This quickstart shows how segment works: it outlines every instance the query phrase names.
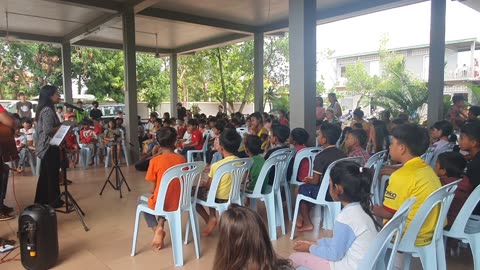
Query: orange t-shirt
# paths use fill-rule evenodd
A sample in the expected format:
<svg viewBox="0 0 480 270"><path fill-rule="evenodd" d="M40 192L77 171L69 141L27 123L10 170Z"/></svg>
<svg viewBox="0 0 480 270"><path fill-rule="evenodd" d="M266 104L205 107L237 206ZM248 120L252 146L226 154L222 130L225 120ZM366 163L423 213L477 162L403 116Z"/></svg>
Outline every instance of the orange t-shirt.
<svg viewBox="0 0 480 270"><path fill-rule="evenodd" d="M166 153L155 157L151 159L146 176L146 180L150 182L156 182L155 192L149 197L148 201L148 205L151 209L155 208L156 201L162 177L166 170L172 167L186 162L185 158L181 155L172 153ZM168 187L163 210L168 211L174 211L178 208L178 204L180 199L180 193L181 189L179 180L175 178Z"/></svg>

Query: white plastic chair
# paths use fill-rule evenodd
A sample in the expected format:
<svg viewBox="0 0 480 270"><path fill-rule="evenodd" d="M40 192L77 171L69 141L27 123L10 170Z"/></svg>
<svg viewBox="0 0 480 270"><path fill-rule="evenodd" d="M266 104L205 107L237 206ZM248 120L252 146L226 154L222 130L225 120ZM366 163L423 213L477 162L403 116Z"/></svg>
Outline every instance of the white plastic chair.
<svg viewBox="0 0 480 270"><path fill-rule="evenodd" d="M79 146L79 161L83 168L87 168L88 166L89 160L91 156L91 150L83 144L80 141L80 139L79 130L74 130L75 134L78 146Z"/></svg>
<svg viewBox="0 0 480 270"><path fill-rule="evenodd" d="M177 165L169 169L163 174L158 193L155 209L149 208L146 201L137 206L131 254L131 256L135 256L139 221L142 212L157 216L163 216L169 223L169 227L175 266L183 266L182 233L181 229L182 227L181 216L182 212L189 212L189 219L192 220L191 225L195 245L197 260L200 256L200 242L198 221L196 212L192 203L191 192L194 182L198 182L201 174L205 166L204 162L196 162ZM179 206L177 210L173 211L164 211L164 199L166 195L169 184L179 178L181 188ZM186 230L189 230L188 224Z"/></svg>
<svg viewBox="0 0 480 270"><path fill-rule="evenodd" d="M187 151L187 162L193 162L194 160L194 159L193 155L197 153L200 154L202 154L203 158L203 160L206 164L206 154L208 149L209 141L211 135L211 131L209 130L205 130L204 135L204 142L201 150L191 150Z"/></svg>
<svg viewBox="0 0 480 270"><path fill-rule="evenodd" d="M235 203L241 205L240 186L243 180L244 175L246 175L250 169L254 161L250 158L242 158L229 161L219 166L215 173L211 182L210 188L208 192L207 199L206 201L196 198L195 199L196 203L204 206L214 208L218 211L220 216L223 212L227 210L231 203ZM222 177L227 174L229 174L232 182L228 201L224 203L219 203L215 202L215 197ZM197 187L197 193L198 191L198 185Z"/></svg>
<svg viewBox="0 0 480 270"><path fill-rule="evenodd" d="M400 240L405 226L406 220L413 204L416 200L416 197L411 197L404 202L400 208L390 220L384 226L380 232L379 232L374 241L369 247L367 252L364 256L357 270L372 270L376 269L381 270L389 270L393 269L394 261ZM391 242L394 237L394 241L390 255L385 257L388 245ZM385 269L385 262L388 261L387 267Z"/></svg>
<svg viewBox="0 0 480 270"><path fill-rule="evenodd" d="M480 200L480 186L477 186L467 199L457 216L449 231L448 229L443 231L444 236L460 240L464 243L468 243L470 247L472 253L474 265L474 269L476 270L480 269L480 220L477 218L471 216L472 211L473 211Z"/></svg>
<svg viewBox="0 0 480 270"><path fill-rule="evenodd" d="M376 204L381 204L380 199L380 193L384 191L379 190L381 185L380 185L378 177L379 177L380 171L382 168L384 164L384 159L387 152L387 150L383 150L371 156L365 165L366 168L373 169L373 175L371 187L371 193L373 196L373 203Z"/></svg>
<svg viewBox="0 0 480 270"><path fill-rule="evenodd" d="M434 155L434 153L435 147L432 146L431 145L421 157L427 164L431 164L429 163L431 162Z"/></svg>
<svg viewBox="0 0 480 270"><path fill-rule="evenodd" d="M453 143L449 143L447 144L446 144L436 151L434 151L434 153L429 163L430 167L435 168L438 157L441 153L448 152L452 152L454 148L455 144Z"/></svg>
<svg viewBox="0 0 480 270"><path fill-rule="evenodd" d="M309 165L309 171L308 176L312 176L313 174L313 170L314 160L317 154L321 152L323 148L315 147L308 147L301 150L296 153L293 165L293 169L290 181L290 185L298 186L303 184L305 182L298 181L297 179L300 166L301 162L305 159L308 161Z"/></svg>
<svg viewBox="0 0 480 270"><path fill-rule="evenodd" d="M243 138L244 133L245 134L248 134L248 129L245 127L238 127L240 128L236 128L237 133Z"/></svg>
<svg viewBox="0 0 480 270"><path fill-rule="evenodd" d="M329 185L330 173L333 167L338 163L344 161L353 161L361 165L364 161L362 157L350 157L337 160L333 162L328 166L326 171L322 179L321 178L320 188L316 198L311 198L307 196L300 194L297 196L294 215L292 223L292 228L291 235L290 239L293 240L296 228L296 223L297 221L300 203L303 200L322 207L322 214L323 218L322 222L325 229L333 229L333 224L337 216L341 210L341 203L333 201L334 202L326 201L325 197L328 191L329 193Z"/></svg>
<svg viewBox="0 0 480 270"><path fill-rule="evenodd" d="M283 172L288 166L288 153L284 152L270 156L263 165L252 193L243 193L243 196L250 199L250 204L255 211L256 209L256 200L262 200L265 204L267 215L269 234L271 240L277 240L277 235L276 228L278 224L280 224L283 236L285 233L285 225L283 211L283 206L280 187ZM265 181L268 181L268 176L272 168L275 168L275 176L273 186L267 190L262 195L262 188Z"/></svg>
<svg viewBox="0 0 480 270"><path fill-rule="evenodd" d="M280 149L273 152L271 156L279 155L283 154L287 154L287 164L283 169L282 167L283 170L279 176L280 182L280 187L284 188L285 195L285 199L287 203L287 212L289 220L290 222L292 219L292 199L290 187L289 183L287 180L287 176L288 166L295 155L297 151L293 148L286 148L284 149Z"/></svg>
<svg viewBox="0 0 480 270"><path fill-rule="evenodd" d="M454 193L460 180L457 180L438 189L434 192L423 202L410 223L401 240L397 250L405 254L405 264L404 269L409 269L411 258L413 256L420 258L424 270L445 270L446 266L445 251L443 239L443 227L444 227L448 210L453 199ZM438 218L435 226L431 243L424 246L416 246L415 241L420 230L425 220L438 204L440 207Z"/></svg>

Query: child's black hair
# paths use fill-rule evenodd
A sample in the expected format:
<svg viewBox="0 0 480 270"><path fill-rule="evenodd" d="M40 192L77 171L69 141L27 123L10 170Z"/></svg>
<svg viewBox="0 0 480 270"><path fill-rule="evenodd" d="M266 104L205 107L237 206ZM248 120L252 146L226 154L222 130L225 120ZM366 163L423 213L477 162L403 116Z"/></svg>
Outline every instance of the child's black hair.
<svg viewBox="0 0 480 270"><path fill-rule="evenodd" d="M162 124L162 119L161 118L157 118L153 121L159 123L161 126Z"/></svg>
<svg viewBox="0 0 480 270"><path fill-rule="evenodd" d="M461 133L466 136L473 140L474 140L480 143L480 122L470 122L472 123L465 124L461 129Z"/></svg>
<svg viewBox="0 0 480 270"><path fill-rule="evenodd" d="M357 108L353 111L353 115L359 117L359 118L363 118L364 117L364 113L360 108Z"/></svg>
<svg viewBox="0 0 480 270"><path fill-rule="evenodd" d="M225 126L225 122L222 120L220 120L216 122L215 125L215 129L217 129L221 134L224 130Z"/></svg>
<svg viewBox="0 0 480 270"><path fill-rule="evenodd" d="M108 123L113 123L114 127L113 125L113 129L116 129L117 128L117 124L115 119L110 119Z"/></svg>
<svg viewBox="0 0 480 270"><path fill-rule="evenodd" d="M22 125L23 123L27 123L31 125L32 125L32 120L29 118L25 118L27 117L23 118L22 119Z"/></svg>
<svg viewBox="0 0 480 270"><path fill-rule="evenodd" d="M161 127L156 133L156 140L160 147L175 149L175 145L177 138L177 133L175 129L171 127Z"/></svg>
<svg viewBox="0 0 480 270"><path fill-rule="evenodd" d="M248 117L252 118L250 117L254 117L262 124L263 124L263 120L262 115L260 112L255 112L249 115L251 116Z"/></svg>
<svg viewBox="0 0 480 270"><path fill-rule="evenodd" d="M256 135L248 135L246 139L245 146L246 149L254 156L263 153L263 151L261 148L262 142L260 138Z"/></svg>
<svg viewBox="0 0 480 270"><path fill-rule="evenodd" d="M449 137L453 132L453 126L449 121L445 120L440 120L442 121L435 122L432 127L441 131L442 133L442 137L444 136Z"/></svg>
<svg viewBox="0 0 480 270"><path fill-rule="evenodd" d="M216 122L217 121L216 117L209 117L207 121L208 123L212 122Z"/></svg>
<svg viewBox="0 0 480 270"><path fill-rule="evenodd" d="M480 114L480 106L471 106L469 109L470 112L476 117L478 117Z"/></svg>
<svg viewBox="0 0 480 270"><path fill-rule="evenodd" d="M199 126L201 124L206 124L206 120L203 118L199 118L198 121Z"/></svg>
<svg viewBox="0 0 480 270"><path fill-rule="evenodd" d="M341 134L341 128L337 125L324 122L320 127L320 132L322 132L323 137L325 137L328 145L335 145L339 138Z"/></svg>
<svg viewBox="0 0 480 270"><path fill-rule="evenodd" d="M393 120L392 119L392 124L399 125L405 124L405 121L403 119L397 118Z"/></svg>
<svg viewBox="0 0 480 270"><path fill-rule="evenodd" d="M235 129L230 129L226 128L221 134L219 138L219 142L222 147L229 153L233 154L237 153L238 149L240 146L242 140L241 136L237 133Z"/></svg>
<svg viewBox="0 0 480 270"><path fill-rule="evenodd" d="M365 148L367 143L368 137L367 132L363 129L354 129L349 132L350 136L353 136L358 140L360 147Z"/></svg>
<svg viewBox="0 0 480 270"><path fill-rule="evenodd" d="M390 140L389 133L386 122L381 120L375 120L371 123L375 131L375 137L376 149L373 149L375 153L376 153L385 149L388 149L390 145Z"/></svg>
<svg viewBox="0 0 480 270"><path fill-rule="evenodd" d="M290 135L293 140L298 144L300 145L304 145L308 142L309 136L308 132L303 128L295 128L291 131Z"/></svg>
<svg viewBox="0 0 480 270"><path fill-rule="evenodd" d="M190 119L189 121L188 119L187 125L191 125L195 127L198 127L198 120L196 119Z"/></svg>
<svg viewBox="0 0 480 270"><path fill-rule="evenodd" d="M173 122L172 118L167 118L163 120L164 124L167 125L173 125L174 122Z"/></svg>
<svg viewBox="0 0 480 270"><path fill-rule="evenodd" d="M271 130L272 128L272 135L276 137L280 143L285 143L288 138L289 138L290 134L290 129L286 126L278 124L273 124Z"/></svg>
<svg viewBox="0 0 480 270"><path fill-rule="evenodd" d="M448 177L456 177L460 178L463 177L465 167L466 167L467 162L463 155L458 152L444 152L439 155L437 161L441 169L445 169Z"/></svg>
<svg viewBox="0 0 480 270"><path fill-rule="evenodd" d="M425 152L429 145L429 139L428 132L423 128L416 124L412 124L408 123L410 124L405 124L397 126L392 130L392 136L400 142L400 143L405 145L413 156L421 156Z"/></svg>
<svg viewBox="0 0 480 270"><path fill-rule="evenodd" d="M335 185L341 185L343 188L343 194L340 195L340 200L351 203L355 202L359 202L362 208L372 219L378 230L381 226L376 221L371 212L370 189L372 181L372 174L369 170L352 161L341 161L334 166L331 171L330 178L333 185L332 189L335 189Z"/></svg>
<svg viewBox="0 0 480 270"><path fill-rule="evenodd" d="M464 101L464 99L463 95L453 95L452 100L453 104L455 104L460 101Z"/></svg>

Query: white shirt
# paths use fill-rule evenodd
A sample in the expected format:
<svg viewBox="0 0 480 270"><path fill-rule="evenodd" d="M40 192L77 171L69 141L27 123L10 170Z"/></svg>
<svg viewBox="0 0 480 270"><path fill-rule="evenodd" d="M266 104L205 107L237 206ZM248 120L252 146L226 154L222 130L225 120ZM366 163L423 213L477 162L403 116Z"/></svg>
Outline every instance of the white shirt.
<svg viewBox="0 0 480 270"><path fill-rule="evenodd" d="M35 129L34 128L30 128L28 131L24 128L23 128L19 130L21 131L20 132L24 134L26 136L26 140L29 141L33 141L33 134L35 133Z"/></svg>

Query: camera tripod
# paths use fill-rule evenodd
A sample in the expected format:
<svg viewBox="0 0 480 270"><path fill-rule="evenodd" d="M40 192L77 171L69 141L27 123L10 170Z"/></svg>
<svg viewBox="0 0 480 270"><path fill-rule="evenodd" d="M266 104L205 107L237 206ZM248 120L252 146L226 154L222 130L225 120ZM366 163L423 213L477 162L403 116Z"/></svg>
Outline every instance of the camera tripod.
<svg viewBox="0 0 480 270"><path fill-rule="evenodd" d="M118 190L120 194L120 198L123 198L122 194L122 190L121 189L124 182L129 192L131 191L129 186L119 165L117 151L117 147L118 147L116 142L115 142L109 147L111 147L111 151L113 151L112 156L113 154L112 162L113 166L99 194L101 196L107 184L108 183L114 190ZM111 179L110 179L113 173L114 171L115 173L115 185L112 183Z"/></svg>
<svg viewBox="0 0 480 270"><path fill-rule="evenodd" d="M71 194L68 190L67 175L67 167L68 161L66 153L64 148L60 146L60 153L61 159L60 159L63 178L64 184L64 190L58 197L57 201L64 199L65 205L65 210L55 210L61 213L68 214L74 211L77 213L83 226L85 231L90 231L86 224L83 217L85 214Z"/></svg>

